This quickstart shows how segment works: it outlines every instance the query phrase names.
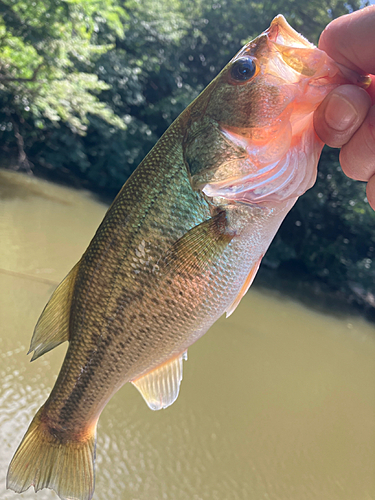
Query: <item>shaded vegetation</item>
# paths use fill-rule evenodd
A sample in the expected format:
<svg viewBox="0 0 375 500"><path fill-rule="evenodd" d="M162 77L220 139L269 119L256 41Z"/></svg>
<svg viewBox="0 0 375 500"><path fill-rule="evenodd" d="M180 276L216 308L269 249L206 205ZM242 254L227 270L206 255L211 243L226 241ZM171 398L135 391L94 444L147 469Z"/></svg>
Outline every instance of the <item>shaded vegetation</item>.
<svg viewBox="0 0 375 500"><path fill-rule="evenodd" d="M113 196L172 121L212 79L245 42L260 33L277 13L283 13L292 25L315 43L324 27L334 18L360 7L360 2L283 0L270 1L228 0L165 0L158 2L149 0L0 0L0 163L75 183ZM323 152L317 185L299 200L281 228L264 261L264 265L275 272L295 275L297 268L301 276L370 309L375 305L374 279L375 215L367 203L363 184L346 179L339 168L337 151L326 148Z"/></svg>

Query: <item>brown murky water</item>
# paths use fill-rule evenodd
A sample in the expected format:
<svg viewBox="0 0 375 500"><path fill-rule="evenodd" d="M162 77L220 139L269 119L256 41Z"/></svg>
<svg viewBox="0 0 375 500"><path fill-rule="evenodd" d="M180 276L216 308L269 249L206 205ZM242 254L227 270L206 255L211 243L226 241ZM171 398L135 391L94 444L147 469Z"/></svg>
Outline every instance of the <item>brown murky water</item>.
<svg viewBox="0 0 375 500"><path fill-rule="evenodd" d="M314 312L294 302L252 289L229 320L222 319L197 343L189 350L189 360L184 365L184 377L178 401L166 411L154 412L148 409L136 389L129 385L120 390L107 406L101 417L98 430L96 500L262 500L375 500L375 327L358 318L339 319ZM87 193L68 189L13 173L0 172L0 500L34 499L45 500L57 498L52 491L42 490L36 496L32 488L20 496L5 489L5 476L9 461L35 411L44 402L56 377L66 348L61 346L30 365L26 354L36 320L58 281L62 279L82 254L107 208Z"/></svg>

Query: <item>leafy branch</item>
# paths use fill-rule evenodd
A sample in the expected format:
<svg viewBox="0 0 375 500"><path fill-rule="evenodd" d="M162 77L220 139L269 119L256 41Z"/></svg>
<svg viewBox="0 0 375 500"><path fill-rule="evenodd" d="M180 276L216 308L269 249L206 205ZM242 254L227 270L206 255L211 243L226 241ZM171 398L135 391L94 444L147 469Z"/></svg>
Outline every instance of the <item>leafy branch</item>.
<svg viewBox="0 0 375 500"><path fill-rule="evenodd" d="M40 70L44 65L44 63L40 63L34 70L31 78L21 78L13 77L2 75L0 73L0 81L20 82L35 82L37 78L38 74Z"/></svg>

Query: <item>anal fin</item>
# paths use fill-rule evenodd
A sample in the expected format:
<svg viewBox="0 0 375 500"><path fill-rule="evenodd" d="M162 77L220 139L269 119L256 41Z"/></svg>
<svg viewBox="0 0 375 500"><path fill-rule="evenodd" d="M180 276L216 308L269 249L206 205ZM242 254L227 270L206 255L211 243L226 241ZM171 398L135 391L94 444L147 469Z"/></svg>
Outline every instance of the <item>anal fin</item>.
<svg viewBox="0 0 375 500"><path fill-rule="evenodd" d="M226 317L228 318L235 310L239 304L244 295L246 294L252 283L255 277L260 265L263 255L262 255L252 268L250 272L240 290L240 291L237 296L233 303L230 305L226 311Z"/></svg>
<svg viewBox="0 0 375 500"><path fill-rule="evenodd" d="M34 350L31 362L65 341L69 340L69 324L71 304L75 280L79 267L79 263L77 263L63 281L57 287L43 311L36 325L28 354Z"/></svg>
<svg viewBox="0 0 375 500"><path fill-rule="evenodd" d="M187 351L179 356L170 360L141 377L131 382L138 390L151 410L158 410L166 408L172 404L177 399L183 374L183 360L187 360Z"/></svg>

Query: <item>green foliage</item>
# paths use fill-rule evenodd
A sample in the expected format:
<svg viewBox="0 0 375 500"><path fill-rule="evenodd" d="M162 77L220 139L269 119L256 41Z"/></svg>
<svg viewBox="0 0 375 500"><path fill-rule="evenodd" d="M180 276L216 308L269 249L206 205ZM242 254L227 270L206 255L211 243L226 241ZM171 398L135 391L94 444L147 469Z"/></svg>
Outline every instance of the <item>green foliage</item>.
<svg viewBox="0 0 375 500"><path fill-rule="evenodd" d="M111 45L97 43L98 15L105 16L108 27L119 37L123 37L122 18L126 18L124 9L109 0L39 0L31 2L22 0L1 0L0 5L0 49L1 53L0 64L0 119L5 123L11 123L14 129L16 138L25 121L39 129L61 121L68 125L74 133L81 134L85 132L88 121L88 113L99 116L118 128L125 128L123 121L103 102L99 101L97 94L109 87L93 73L94 63L103 54L111 49ZM79 72L78 66L85 68Z"/></svg>
<svg viewBox="0 0 375 500"><path fill-rule="evenodd" d="M87 115L91 114L99 116L105 120L110 124L120 129L125 129L125 124L104 102L100 102L92 92L108 89L108 85L98 79L97 75L86 73L75 72L66 76L64 79L56 80L39 85L38 93L30 104L30 110L36 118L40 118L44 117L53 122L63 121L71 127L74 132L81 135L85 133L89 122Z"/></svg>

